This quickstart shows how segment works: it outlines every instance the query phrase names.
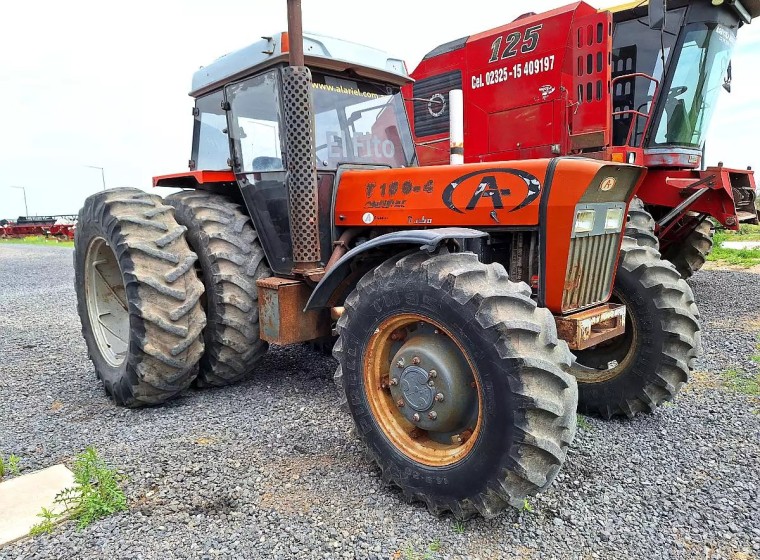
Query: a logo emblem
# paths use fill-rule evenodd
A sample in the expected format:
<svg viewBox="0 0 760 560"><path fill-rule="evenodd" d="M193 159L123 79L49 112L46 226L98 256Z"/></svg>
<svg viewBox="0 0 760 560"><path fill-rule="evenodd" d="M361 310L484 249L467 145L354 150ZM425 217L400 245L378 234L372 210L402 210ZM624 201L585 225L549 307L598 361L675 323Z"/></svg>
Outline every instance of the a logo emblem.
<svg viewBox="0 0 760 560"><path fill-rule="evenodd" d="M617 182L616 178L612 177L606 177L601 183L599 187L601 191L607 192L611 190L615 187Z"/></svg>
<svg viewBox="0 0 760 560"><path fill-rule="evenodd" d="M551 94L555 92L555 87L551 85L544 85L539 88L539 92L541 93L543 100L546 100Z"/></svg>
<svg viewBox="0 0 760 560"><path fill-rule="evenodd" d="M445 112L446 106L446 100L444 96L440 93L436 93L429 99L427 107L429 112L431 116L436 117L441 116Z"/></svg>
<svg viewBox="0 0 760 560"><path fill-rule="evenodd" d="M500 210L505 208L504 200L512 195L512 189L505 186L515 176L520 178L528 189L524 199L516 206L508 211L513 212L519 210L532 203L541 193L541 182L531 174L521 170L506 168L490 168L469 173L453 181L445 188L442 198L445 205L451 210L458 213L465 213L454 200L456 194L464 191L469 194L469 201L464 209L468 211L474 210L478 205L487 205L483 198L490 202L493 210Z"/></svg>
<svg viewBox="0 0 760 560"><path fill-rule="evenodd" d="M365 224L371 224L375 221L375 217L372 213L368 212L363 215L362 219Z"/></svg>

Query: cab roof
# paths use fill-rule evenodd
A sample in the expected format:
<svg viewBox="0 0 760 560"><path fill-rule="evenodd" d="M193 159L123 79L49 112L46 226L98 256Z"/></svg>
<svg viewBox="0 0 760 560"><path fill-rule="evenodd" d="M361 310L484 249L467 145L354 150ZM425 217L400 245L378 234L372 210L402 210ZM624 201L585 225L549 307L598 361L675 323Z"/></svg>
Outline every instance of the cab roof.
<svg viewBox="0 0 760 560"><path fill-rule="evenodd" d="M412 82L403 60L391 57L383 51L348 41L311 33L304 33L304 52L306 65L313 69L327 70L340 72L349 71L364 78L400 86ZM287 63L289 50L289 37L287 32L280 32L270 37L266 37L248 46L225 55L195 72L192 81L191 96L198 97L229 83L281 63Z"/></svg>

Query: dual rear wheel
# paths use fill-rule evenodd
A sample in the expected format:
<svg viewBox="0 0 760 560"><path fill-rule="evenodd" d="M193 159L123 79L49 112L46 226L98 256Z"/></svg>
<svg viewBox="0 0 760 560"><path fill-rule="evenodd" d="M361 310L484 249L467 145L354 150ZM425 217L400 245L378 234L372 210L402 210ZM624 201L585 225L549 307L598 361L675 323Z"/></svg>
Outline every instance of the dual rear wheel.
<svg viewBox="0 0 760 560"><path fill-rule="evenodd" d="M244 379L268 348L260 339L256 280L271 275L249 217L236 204L222 196L188 190L163 198L135 189L112 189L88 198L79 216L74 255L78 303L84 337L98 377L102 379L107 393L119 404L132 407L161 404L190 386L222 386Z"/></svg>

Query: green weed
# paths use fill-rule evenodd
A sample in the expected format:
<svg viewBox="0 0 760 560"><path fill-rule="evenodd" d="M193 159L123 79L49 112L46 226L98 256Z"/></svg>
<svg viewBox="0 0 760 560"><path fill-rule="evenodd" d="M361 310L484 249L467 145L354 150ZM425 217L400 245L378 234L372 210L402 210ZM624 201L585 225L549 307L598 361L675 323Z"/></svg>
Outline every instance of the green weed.
<svg viewBox="0 0 760 560"><path fill-rule="evenodd" d="M522 507L522 511L528 512L529 513L533 513L534 509L530 503L527 497L524 500Z"/></svg>
<svg viewBox="0 0 760 560"><path fill-rule="evenodd" d="M14 476L18 476L20 471L19 464L20 466L20 458L12 453L8 458L9 459L4 459L4 457L0 455L0 481L4 478L7 473Z"/></svg>
<svg viewBox="0 0 760 560"><path fill-rule="evenodd" d="M578 414L577 415L577 426L582 429L587 431L591 429L591 424L590 424L585 416Z"/></svg>
<svg viewBox="0 0 760 560"><path fill-rule="evenodd" d="M419 552L410 544L406 545L400 553L396 553L393 557L405 560L433 560L434 554L440 550L440 542L436 540L431 543L428 547L428 550L424 552Z"/></svg>
<svg viewBox="0 0 760 560"><path fill-rule="evenodd" d="M760 396L760 381L757 375L749 374L738 368L730 368L721 373L724 383L729 389L739 393L751 396Z"/></svg>
<svg viewBox="0 0 760 560"><path fill-rule="evenodd" d="M94 521L120 511L127 510L127 500L119 485L121 477L100 458L93 447L88 447L84 452L77 456L74 463L73 470L75 485L60 492L55 498L54 503L63 506L63 512L59 514L50 513L45 510L39 515L45 519L32 530L45 531L57 518L68 516L77 522L77 528L82 529Z"/></svg>
<svg viewBox="0 0 760 560"><path fill-rule="evenodd" d="M54 513L46 508L43 507L41 513L36 515L44 520L30 528L29 535L32 536L36 536L44 534L49 534L53 532L55 521L59 515Z"/></svg>
<svg viewBox="0 0 760 560"><path fill-rule="evenodd" d="M465 526L464 522L460 521L457 521L453 524L452 528L455 533L459 534L463 534L465 531Z"/></svg>

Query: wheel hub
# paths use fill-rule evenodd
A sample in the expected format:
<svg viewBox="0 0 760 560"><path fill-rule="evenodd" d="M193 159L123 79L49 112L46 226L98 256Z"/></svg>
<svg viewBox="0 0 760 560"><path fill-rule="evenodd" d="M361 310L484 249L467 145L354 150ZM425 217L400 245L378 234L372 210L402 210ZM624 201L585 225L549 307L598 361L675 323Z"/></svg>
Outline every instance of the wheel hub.
<svg viewBox="0 0 760 560"><path fill-rule="evenodd" d="M432 329L420 329L396 353L391 363L397 364L390 372L390 391L399 411L410 423L428 432L428 436L437 441L450 443L452 438L474 423L477 417L477 392L468 363L454 342L445 335Z"/></svg>
<svg viewBox="0 0 760 560"><path fill-rule="evenodd" d="M402 372L399 385L402 392L405 403L418 412L427 411L432 405L434 401L434 391L432 387L428 385L428 372L418 366L408 366Z"/></svg>

